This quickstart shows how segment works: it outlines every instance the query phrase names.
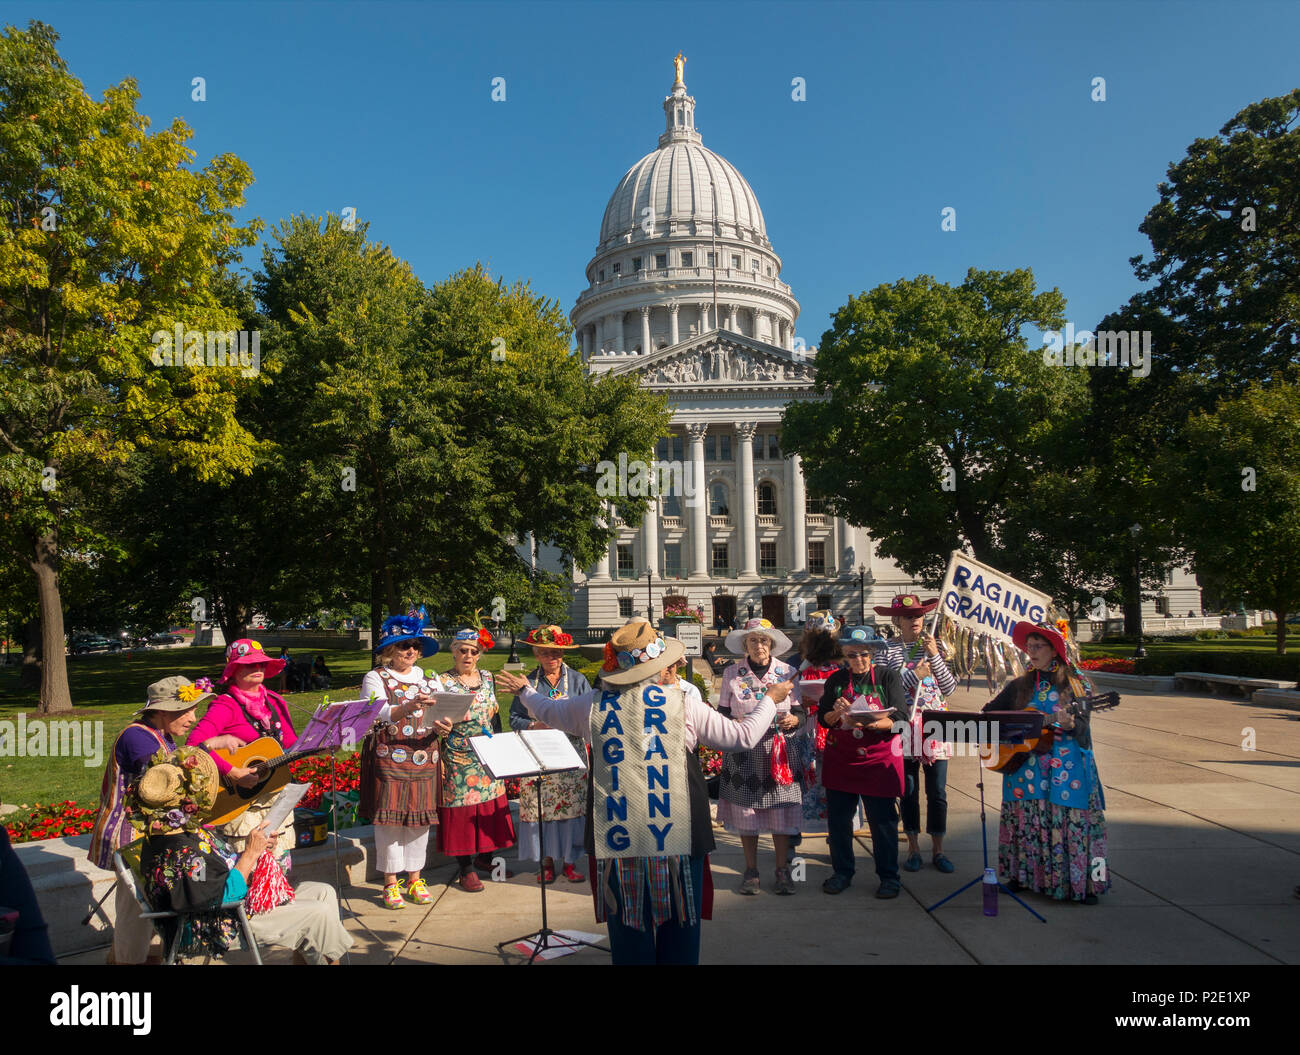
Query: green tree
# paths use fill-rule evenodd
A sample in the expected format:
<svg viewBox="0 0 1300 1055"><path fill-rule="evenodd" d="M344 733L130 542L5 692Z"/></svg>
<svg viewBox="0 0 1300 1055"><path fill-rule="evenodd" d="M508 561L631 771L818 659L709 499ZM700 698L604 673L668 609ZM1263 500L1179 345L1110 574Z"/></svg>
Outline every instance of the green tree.
<svg viewBox="0 0 1300 1055"><path fill-rule="evenodd" d="M212 289L239 248L256 239L256 224L240 228L231 217L252 177L244 162L224 154L198 172L190 168L189 129L179 120L155 135L136 107L138 92L131 78L105 92L102 103L90 97L56 52L57 34L35 21L26 32L8 27L0 40L0 206L7 222L0 229L0 358L6 381L0 396L0 499L4 506L3 543L25 562L35 580L42 635L41 711L69 710L60 579L62 548L90 553L108 544L94 535L89 516L97 495L134 451L148 449L209 479L245 471L251 466L253 443L233 415L236 391L256 382L237 369L155 365L153 334L174 329L228 331L239 326Z"/></svg>
<svg viewBox="0 0 1300 1055"><path fill-rule="evenodd" d="M1221 584L1225 600L1275 612L1278 619L1276 651L1285 654L1285 619L1300 608L1300 384L1277 380L1251 384L1240 396L1223 400L1213 412L1196 414L1186 426L1183 449L1166 451L1161 459L1167 503L1174 509L1177 526L1193 552L1196 569Z"/></svg>
<svg viewBox="0 0 1300 1055"><path fill-rule="evenodd" d="M1053 554L1028 546L1021 527L1007 532L1008 518L1027 521L1036 477L1069 466L1069 445L1081 426L1088 402L1084 371L1046 364L1040 348L1027 346L1025 328L1061 329L1066 305L1058 290L1035 292L1032 271L989 272L972 269L959 287L939 283L927 276L880 286L850 300L838 312L818 351L816 389L828 401L796 403L785 408L784 447L801 455L810 490L825 496L832 511L869 529L880 550L910 574L937 585L953 549L960 548L1027 581L1056 589ZM1079 542L1080 524L1063 539L1056 523L1048 538L1057 547ZM1041 511L1046 518L1058 512L1049 507Z"/></svg>

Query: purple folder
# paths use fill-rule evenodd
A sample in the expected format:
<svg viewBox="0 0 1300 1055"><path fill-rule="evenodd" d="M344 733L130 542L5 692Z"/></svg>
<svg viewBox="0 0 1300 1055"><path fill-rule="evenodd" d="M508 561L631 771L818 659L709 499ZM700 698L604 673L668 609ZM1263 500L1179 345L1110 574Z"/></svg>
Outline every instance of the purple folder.
<svg viewBox="0 0 1300 1055"><path fill-rule="evenodd" d="M320 750L335 750L358 745L376 722L378 713L388 701L382 698L377 698L372 701L358 700L322 705L311 717L294 746L294 754Z"/></svg>

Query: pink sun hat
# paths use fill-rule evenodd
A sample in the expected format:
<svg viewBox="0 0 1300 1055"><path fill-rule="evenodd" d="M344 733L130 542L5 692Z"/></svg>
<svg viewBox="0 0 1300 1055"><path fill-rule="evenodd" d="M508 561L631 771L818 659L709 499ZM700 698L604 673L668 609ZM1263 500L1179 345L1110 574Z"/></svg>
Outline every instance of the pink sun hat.
<svg viewBox="0 0 1300 1055"><path fill-rule="evenodd" d="M227 682L231 680L237 666L243 665L266 664L265 678L271 678L282 672L286 665L284 660L266 656L259 641L245 638L237 640L227 647L226 654L227 663L220 680Z"/></svg>

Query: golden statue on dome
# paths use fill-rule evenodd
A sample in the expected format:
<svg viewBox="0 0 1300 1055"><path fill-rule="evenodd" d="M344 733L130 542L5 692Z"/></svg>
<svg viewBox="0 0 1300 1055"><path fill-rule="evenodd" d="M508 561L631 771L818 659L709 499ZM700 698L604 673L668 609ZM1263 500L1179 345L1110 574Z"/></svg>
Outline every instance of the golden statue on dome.
<svg viewBox="0 0 1300 1055"><path fill-rule="evenodd" d="M676 76L674 87L680 86L684 86L683 75L686 59L679 50L673 61L674 61Z"/></svg>

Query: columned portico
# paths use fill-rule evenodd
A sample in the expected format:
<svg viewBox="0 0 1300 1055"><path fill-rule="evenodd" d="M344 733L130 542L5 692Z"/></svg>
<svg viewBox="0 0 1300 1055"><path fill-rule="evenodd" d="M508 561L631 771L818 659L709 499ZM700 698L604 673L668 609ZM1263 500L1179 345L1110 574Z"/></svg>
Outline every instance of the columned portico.
<svg viewBox="0 0 1300 1055"><path fill-rule="evenodd" d="M792 574L800 574L806 571L807 566L806 523L806 502L804 482L802 475L801 460L798 455L793 455L787 460L790 482L790 507L787 521L791 529L792 560L790 565Z"/></svg>
<svg viewBox="0 0 1300 1055"><path fill-rule="evenodd" d="M753 441L757 428L756 422L741 422L736 425L740 459L740 472L739 535L741 543L741 574L748 577L757 575L757 558L755 494L753 455Z"/></svg>
<svg viewBox="0 0 1300 1055"><path fill-rule="evenodd" d="M707 517L709 501L705 471L704 442L708 424L688 424L686 430L690 443L691 479L695 494L694 503L687 506L690 512L691 562L689 573L690 579L709 579L707 527Z"/></svg>

